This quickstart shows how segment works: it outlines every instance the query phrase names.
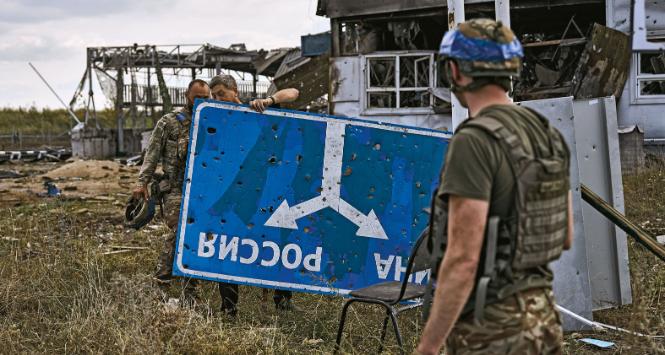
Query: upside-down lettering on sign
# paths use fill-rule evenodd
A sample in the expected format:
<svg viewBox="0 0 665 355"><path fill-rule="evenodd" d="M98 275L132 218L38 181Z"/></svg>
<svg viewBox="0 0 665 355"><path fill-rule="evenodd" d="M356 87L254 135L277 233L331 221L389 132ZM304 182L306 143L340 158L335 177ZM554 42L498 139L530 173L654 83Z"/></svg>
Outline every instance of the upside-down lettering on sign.
<svg viewBox="0 0 665 355"><path fill-rule="evenodd" d="M436 186L450 134L442 132L329 116L272 109L260 114L244 106L213 101L197 102L193 119L174 266L175 275L293 290L323 293L342 293L381 281L402 279L412 244L428 223L431 195ZM415 282L426 280L427 272L414 275Z"/></svg>

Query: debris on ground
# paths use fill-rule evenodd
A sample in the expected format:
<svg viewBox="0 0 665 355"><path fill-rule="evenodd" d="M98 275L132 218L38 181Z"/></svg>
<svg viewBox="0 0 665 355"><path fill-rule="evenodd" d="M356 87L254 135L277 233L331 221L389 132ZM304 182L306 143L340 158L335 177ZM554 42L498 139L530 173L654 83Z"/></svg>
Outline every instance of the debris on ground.
<svg viewBox="0 0 665 355"><path fill-rule="evenodd" d="M614 347L615 343L601 340L592 338L581 338L583 339L579 339L579 341L589 344L602 349L608 349Z"/></svg>
<svg viewBox="0 0 665 355"><path fill-rule="evenodd" d="M116 162L112 161L88 160L78 160L60 167L45 174L45 176L54 180L78 177L83 179L88 178L96 179L109 177L112 174L118 174L121 170L121 165Z"/></svg>
<svg viewBox="0 0 665 355"><path fill-rule="evenodd" d="M0 179L11 179L24 177L26 175L21 174L18 172L14 170L0 170Z"/></svg>

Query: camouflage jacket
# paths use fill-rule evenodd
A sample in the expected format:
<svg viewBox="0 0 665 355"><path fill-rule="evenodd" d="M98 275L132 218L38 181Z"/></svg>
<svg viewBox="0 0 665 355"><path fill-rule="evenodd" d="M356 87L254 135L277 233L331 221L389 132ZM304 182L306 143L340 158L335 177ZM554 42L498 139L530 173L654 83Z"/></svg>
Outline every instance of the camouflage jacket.
<svg viewBox="0 0 665 355"><path fill-rule="evenodd" d="M171 189L181 189L183 182L187 155L191 118L191 112L186 106L185 108L168 113L161 118L154 127L139 175L139 184L148 184L151 180L155 171L157 164L161 162L163 171Z"/></svg>

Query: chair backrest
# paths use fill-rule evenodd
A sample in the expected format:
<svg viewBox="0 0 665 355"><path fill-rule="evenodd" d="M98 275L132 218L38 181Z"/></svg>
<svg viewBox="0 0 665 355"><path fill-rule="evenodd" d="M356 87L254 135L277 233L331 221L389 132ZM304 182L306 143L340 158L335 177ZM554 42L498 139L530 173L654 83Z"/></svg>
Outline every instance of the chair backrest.
<svg viewBox="0 0 665 355"><path fill-rule="evenodd" d="M408 260L406 272L402 281L401 290L397 299L392 302L397 303L401 301L403 297L408 284L410 276L416 272L427 270L431 267L431 254L428 249L426 241L429 236L429 225L419 236L415 243Z"/></svg>
<svg viewBox="0 0 665 355"><path fill-rule="evenodd" d="M410 258L413 259L413 267L411 271L414 272L424 271L425 270L430 269L432 263L431 252L428 248L426 240L429 236L430 227L425 228L418 238L411 255Z"/></svg>

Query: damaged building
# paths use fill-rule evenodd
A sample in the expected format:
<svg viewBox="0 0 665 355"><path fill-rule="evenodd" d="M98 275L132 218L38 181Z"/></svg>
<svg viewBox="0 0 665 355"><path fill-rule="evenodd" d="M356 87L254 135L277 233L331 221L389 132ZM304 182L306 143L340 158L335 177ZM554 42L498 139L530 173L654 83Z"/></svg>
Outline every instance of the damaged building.
<svg viewBox="0 0 665 355"><path fill-rule="evenodd" d="M644 132L647 144L657 144L665 140L665 128L659 113L665 103L665 55L660 51L631 50L631 0L567 0L553 1L531 0L513 0L510 4L511 26L523 44L525 57L522 76L514 84L513 97L518 101L570 96L580 99L615 96L618 103L618 121L620 127L639 126ZM437 59L438 46L448 26L448 13L445 1L417 0L407 2L375 0L361 2L346 0L319 0L317 14L331 19L330 113L429 128L451 129L451 114L450 95L440 74L441 66ZM665 39L665 3L650 1L646 3L645 22L648 41ZM465 0L465 18L495 17L495 1Z"/></svg>

